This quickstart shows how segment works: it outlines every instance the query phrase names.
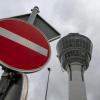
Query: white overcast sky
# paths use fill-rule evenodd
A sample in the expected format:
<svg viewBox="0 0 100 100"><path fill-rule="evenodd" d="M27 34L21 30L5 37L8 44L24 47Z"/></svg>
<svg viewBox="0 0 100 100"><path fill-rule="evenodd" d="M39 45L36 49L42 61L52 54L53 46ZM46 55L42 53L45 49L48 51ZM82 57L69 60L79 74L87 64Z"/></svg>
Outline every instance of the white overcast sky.
<svg viewBox="0 0 100 100"><path fill-rule="evenodd" d="M9 17L13 16L18 15L29 13L31 9L35 6L38 6L40 9L40 15L48 22L57 30L61 33L62 37L66 35L71 32L78 32L89 37L92 40L93 44L93 50L92 59L90 65L90 66L86 72L85 73L85 77L87 94L88 100L100 100L100 53L100 1L98 0L0 0L0 18ZM56 57L56 44L58 40L51 43L50 43L52 50L51 57L49 62L46 66L45 68L38 72L28 75L29 79L29 89L28 100L44 100L46 85L48 72L46 68L51 67L50 83L49 84L48 99L46 100L68 100L68 77L67 72L62 72L59 61L58 60Z"/></svg>

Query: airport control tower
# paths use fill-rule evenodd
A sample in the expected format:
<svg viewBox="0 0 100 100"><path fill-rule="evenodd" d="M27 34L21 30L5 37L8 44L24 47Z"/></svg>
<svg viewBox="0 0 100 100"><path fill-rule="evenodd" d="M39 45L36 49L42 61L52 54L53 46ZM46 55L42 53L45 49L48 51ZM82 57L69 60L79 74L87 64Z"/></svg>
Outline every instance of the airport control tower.
<svg viewBox="0 0 100 100"><path fill-rule="evenodd" d="M57 46L57 51L58 57L61 63L64 70L68 72L69 78L69 100L87 100L85 84L84 79L84 73L87 68L88 68L90 60L91 60L92 48L93 46L91 40L85 36L82 35L78 33L71 33L61 39L58 43Z"/></svg>

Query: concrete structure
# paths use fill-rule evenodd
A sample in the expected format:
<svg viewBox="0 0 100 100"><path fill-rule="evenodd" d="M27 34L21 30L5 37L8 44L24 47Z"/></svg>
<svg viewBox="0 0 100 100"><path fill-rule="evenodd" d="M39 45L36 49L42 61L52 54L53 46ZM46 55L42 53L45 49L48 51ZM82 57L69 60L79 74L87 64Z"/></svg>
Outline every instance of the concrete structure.
<svg viewBox="0 0 100 100"><path fill-rule="evenodd" d="M69 100L87 100L85 84L84 79L84 71L88 68L90 60L91 60L92 47L93 47L92 43L87 37L77 33L70 33L70 34L64 37L59 41L57 45L57 49L58 57L62 65L63 69L67 71L69 76Z"/></svg>

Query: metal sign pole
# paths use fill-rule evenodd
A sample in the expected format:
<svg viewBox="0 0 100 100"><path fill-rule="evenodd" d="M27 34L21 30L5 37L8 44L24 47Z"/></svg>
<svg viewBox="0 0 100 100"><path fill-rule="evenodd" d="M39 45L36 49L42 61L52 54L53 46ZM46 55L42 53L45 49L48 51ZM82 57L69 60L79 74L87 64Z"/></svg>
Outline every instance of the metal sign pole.
<svg viewBox="0 0 100 100"><path fill-rule="evenodd" d="M16 79L16 77L18 74L17 72L9 70L10 69L3 68L4 70L4 72L1 78L0 83L0 100L4 100L6 95L7 95L8 92L11 87L14 83L16 83L19 78L17 77ZM19 74L19 75L20 75L21 74Z"/></svg>
<svg viewBox="0 0 100 100"><path fill-rule="evenodd" d="M0 100L27 100L28 88L28 79L26 75L15 71L9 70L11 69L3 68L4 70L4 72L1 78L0 83Z"/></svg>
<svg viewBox="0 0 100 100"><path fill-rule="evenodd" d="M32 12L29 17L27 22L32 25L33 25L34 22L38 13L39 13L39 8L36 6L31 10Z"/></svg>

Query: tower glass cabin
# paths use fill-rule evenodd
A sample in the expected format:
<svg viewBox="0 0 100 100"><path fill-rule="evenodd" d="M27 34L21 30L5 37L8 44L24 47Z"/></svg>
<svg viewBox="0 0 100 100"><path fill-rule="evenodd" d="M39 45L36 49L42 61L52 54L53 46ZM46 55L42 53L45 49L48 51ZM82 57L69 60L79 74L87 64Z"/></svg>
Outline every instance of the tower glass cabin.
<svg viewBox="0 0 100 100"><path fill-rule="evenodd" d="M57 55L62 66L64 70L68 72L69 78L69 100L87 100L86 93L84 78L84 71L88 68L90 60L91 60L92 48L93 46L91 40L85 36L82 35L78 33L71 33L61 39L59 41L57 44Z"/></svg>

